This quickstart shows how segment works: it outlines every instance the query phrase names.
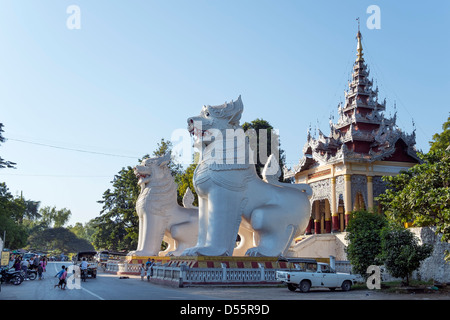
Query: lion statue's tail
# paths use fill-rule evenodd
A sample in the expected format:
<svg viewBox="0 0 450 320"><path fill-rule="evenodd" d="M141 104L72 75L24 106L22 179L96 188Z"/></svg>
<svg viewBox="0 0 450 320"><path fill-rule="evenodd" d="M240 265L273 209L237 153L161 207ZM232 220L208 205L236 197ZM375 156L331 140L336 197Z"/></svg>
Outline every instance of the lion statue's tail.
<svg viewBox="0 0 450 320"><path fill-rule="evenodd" d="M183 197L182 202L183 206L186 208L195 208L195 206L193 204L195 198L192 192L189 187L188 187Z"/></svg>
<svg viewBox="0 0 450 320"><path fill-rule="evenodd" d="M261 173L264 181L268 183L284 187L290 187L301 191L306 193L308 197L312 196L312 188L307 184L300 184L282 183L278 180L281 175L281 169L279 165L278 161L275 156L271 154L268 159Z"/></svg>

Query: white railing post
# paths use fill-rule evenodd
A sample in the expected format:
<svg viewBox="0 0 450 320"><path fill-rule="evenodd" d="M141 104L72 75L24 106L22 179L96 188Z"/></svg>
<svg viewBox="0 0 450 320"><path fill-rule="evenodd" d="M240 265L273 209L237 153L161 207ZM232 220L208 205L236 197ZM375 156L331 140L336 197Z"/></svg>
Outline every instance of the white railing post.
<svg viewBox="0 0 450 320"><path fill-rule="evenodd" d="M265 281L265 269L263 264L262 263L258 263L258 265L260 269L261 274L260 278L261 276L261 281Z"/></svg>
<svg viewBox="0 0 450 320"><path fill-rule="evenodd" d="M226 282L227 280L227 267L225 263L221 263L222 271L222 281Z"/></svg>
<svg viewBox="0 0 450 320"><path fill-rule="evenodd" d="M187 270L190 268L187 265L183 264L181 265L180 266L180 274L179 283L179 287L183 287L183 285L185 281L187 278Z"/></svg>

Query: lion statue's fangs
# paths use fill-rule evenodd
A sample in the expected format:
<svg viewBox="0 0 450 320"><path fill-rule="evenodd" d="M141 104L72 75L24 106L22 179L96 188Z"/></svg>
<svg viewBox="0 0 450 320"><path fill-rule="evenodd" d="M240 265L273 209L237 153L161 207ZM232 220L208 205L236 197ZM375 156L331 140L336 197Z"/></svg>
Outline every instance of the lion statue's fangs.
<svg viewBox="0 0 450 320"><path fill-rule="evenodd" d="M278 183L269 173L267 165L272 165L277 160L271 157L271 163L266 164L264 181L257 176L255 166L242 156L236 158L237 148L243 147L242 143L227 143L226 132L242 129L239 123L243 109L243 104L240 96L236 101L217 106L203 106L200 116L188 118L188 130L194 138L194 143L201 151L201 158L194 174L194 186L199 198L198 240L196 245L183 251L181 255L192 256L232 256L239 227L251 231L247 234L253 234L253 246L249 245L249 238L245 241L248 248L246 256L269 256L273 257L285 255L293 239L306 229L310 216L310 204L307 196L313 193L309 185L301 184ZM233 155L234 159L218 163L212 158L221 152Z"/></svg>

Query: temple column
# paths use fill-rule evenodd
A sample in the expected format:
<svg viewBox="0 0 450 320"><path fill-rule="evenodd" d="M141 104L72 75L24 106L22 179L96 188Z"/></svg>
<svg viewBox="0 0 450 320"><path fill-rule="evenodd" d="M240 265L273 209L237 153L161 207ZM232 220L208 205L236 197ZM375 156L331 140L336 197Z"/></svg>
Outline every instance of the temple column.
<svg viewBox="0 0 450 320"><path fill-rule="evenodd" d="M330 204L328 200L326 198L325 203L325 232L327 233L331 233L331 219Z"/></svg>
<svg viewBox="0 0 450 320"><path fill-rule="evenodd" d="M330 232L338 232L339 230L339 216L337 210L336 190L336 178L332 176L331 181L331 207L332 227L332 231Z"/></svg>
<svg viewBox="0 0 450 320"><path fill-rule="evenodd" d="M312 230L313 223L313 219L311 217L308 224L308 225L306 229L305 234L308 235L312 234L311 230Z"/></svg>
<svg viewBox="0 0 450 320"><path fill-rule="evenodd" d="M321 228L320 213L320 209L319 207L320 203L317 199L314 203L314 233L316 234L320 234L321 232Z"/></svg>
<svg viewBox="0 0 450 320"><path fill-rule="evenodd" d="M374 202L373 193L373 177L371 176L367 176L367 202L368 211L372 211L373 209L373 200Z"/></svg>
<svg viewBox="0 0 450 320"><path fill-rule="evenodd" d="M339 219L339 229L342 233L345 229L345 224L344 226L345 221L344 208L341 206L340 205L338 209Z"/></svg>
<svg viewBox="0 0 450 320"><path fill-rule="evenodd" d="M349 174L345 174L344 177L344 182L345 180L344 187L344 199L345 219L345 227L346 225L347 227L350 216L352 210L351 191L351 175Z"/></svg>
<svg viewBox="0 0 450 320"><path fill-rule="evenodd" d="M357 193L354 200L353 205L353 210L351 211L359 211L361 209L359 199L359 193Z"/></svg>

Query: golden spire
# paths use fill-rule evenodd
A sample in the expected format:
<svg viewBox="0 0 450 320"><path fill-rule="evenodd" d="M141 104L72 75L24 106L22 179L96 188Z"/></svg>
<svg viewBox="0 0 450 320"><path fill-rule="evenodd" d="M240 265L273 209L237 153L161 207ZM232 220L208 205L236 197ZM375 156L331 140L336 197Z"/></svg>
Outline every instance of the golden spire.
<svg viewBox="0 0 450 320"><path fill-rule="evenodd" d="M362 36L360 32L360 19L359 16L356 20L358 21L358 29L357 38L358 42L357 43L357 57L356 62L363 61L364 61L362 50L362 44L361 42Z"/></svg>

